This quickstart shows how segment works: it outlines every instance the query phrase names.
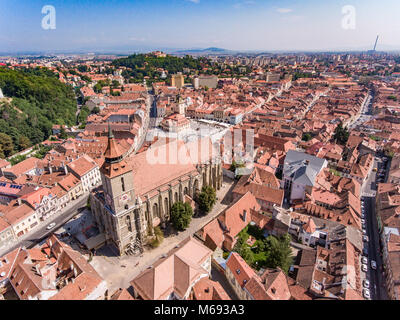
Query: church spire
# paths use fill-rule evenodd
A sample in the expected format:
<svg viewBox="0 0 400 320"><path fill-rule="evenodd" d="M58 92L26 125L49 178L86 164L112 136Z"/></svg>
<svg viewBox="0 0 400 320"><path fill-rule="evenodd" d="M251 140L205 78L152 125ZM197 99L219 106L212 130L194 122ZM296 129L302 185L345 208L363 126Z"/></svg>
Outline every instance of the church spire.
<svg viewBox="0 0 400 320"><path fill-rule="evenodd" d="M120 150L120 148L117 143L111 128L110 122L108 125L108 143L104 155L105 160L100 170L105 176L110 177L117 176L122 174L130 170L130 168L124 159L124 152Z"/></svg>
<svg viewBox="0 0 400 320"><path fill-rule="evenodd" d="M108 143L107 148L104 154L106 162L112 163L114 162L118 162L122 159L123 153L120 151L114 136L110 123L108 123Z"/></svg>

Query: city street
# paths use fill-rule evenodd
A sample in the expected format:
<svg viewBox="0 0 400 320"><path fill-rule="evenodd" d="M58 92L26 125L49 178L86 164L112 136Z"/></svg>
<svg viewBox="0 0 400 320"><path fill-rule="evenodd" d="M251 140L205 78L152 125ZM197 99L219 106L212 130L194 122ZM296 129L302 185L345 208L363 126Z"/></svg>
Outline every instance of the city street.
<svg viewBox="0 0 400 320"><path fill-rule="evenodd" d="M353 122L348 125L349 130L353 129L361 125L366 122L370 121L372 117L372 108L374 100L374 95L370 92L369 92L364 104L362 105L362 109L359 115Z"/></svg>
<svg viewBox="0 0 400 320"><path fill-rule="evenodd" d="M369 242L364 242L364 249L367 248L368 252L368 267L367 278L370 282L370 291L372 300L386 300L387 298L386 290L384 286L383 269L383 265L380 246L380 239L376 216L376 206L375 201L377 185L376 181L377 177L376 172L372 171L368 179L364 184L362 202L362 211L365 215L366 227L366 234L369 238ZM374 160L374 168L380 168L381 162ZM371 266L371 261L375 261L377 266L376 270L373 270Z"/></svg>
<svg viewBox="0 0 400 320"><path fill-rule="evenodd" d="M0 257L12 251L18 247L23 246L27 248L31 248L42 241L48 236L53 233L62 226L69 220L73 217L78 214L78 209L86 205L88 197L88 194L72 202L60 213L56 214L50 218L40 224L31 232L21 237L18 242L16 242L11 246L6 248L2 248L0 252ZM47 230L47 226L52 223L56 223L55 227L50 230Z"/></svg>

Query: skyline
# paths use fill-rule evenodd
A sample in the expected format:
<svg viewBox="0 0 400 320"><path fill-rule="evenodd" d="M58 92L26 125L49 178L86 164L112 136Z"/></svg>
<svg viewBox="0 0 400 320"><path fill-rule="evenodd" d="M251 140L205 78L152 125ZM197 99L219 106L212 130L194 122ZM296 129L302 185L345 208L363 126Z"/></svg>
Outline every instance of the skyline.
<svg viewBox="0 0 400 320"><path fill-rule="evenodd" d="M314 0L301 1L297 0L274 1L248 0L221 0L217 2L208 0L198 0L144 1L110 0L99 3L92 0L80 1L30 1L22 0L12 4L7 1L1 0L2 9L0 13L0 29L8 31L0 34L1 52L104 51L127 52L160 49L183 49L217 47L235 51L360 51L372 49L376 35L381 35L377 50L400 50L400 41L394 31L400 29L400 22L395 18L400 9L400 3L393 0L384 0L377 4L372 0L338 1L334 4L322 4ZM53 5L56 11L56 28L52 30L43 30L42 25L42 8L47 5ZM342 11L347 4L355 8L355 29L343 29L342 22L345 15Z"/></svg>

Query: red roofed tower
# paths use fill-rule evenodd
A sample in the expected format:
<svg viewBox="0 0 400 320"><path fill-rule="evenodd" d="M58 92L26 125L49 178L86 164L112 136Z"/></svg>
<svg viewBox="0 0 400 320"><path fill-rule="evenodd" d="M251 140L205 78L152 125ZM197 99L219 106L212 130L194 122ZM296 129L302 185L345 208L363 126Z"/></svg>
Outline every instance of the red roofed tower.
<svg viewBox="0 0 400 320"><path fill-rule="evenodd" d="M124 159L124 154L120 150L109 125L108 145L104 155L105 157L105 161L100 170L103 184L103 190L105 194L106 203L115 214L118 214L134 206L135 196L133 182L133 171L129 164Z"/></svg>

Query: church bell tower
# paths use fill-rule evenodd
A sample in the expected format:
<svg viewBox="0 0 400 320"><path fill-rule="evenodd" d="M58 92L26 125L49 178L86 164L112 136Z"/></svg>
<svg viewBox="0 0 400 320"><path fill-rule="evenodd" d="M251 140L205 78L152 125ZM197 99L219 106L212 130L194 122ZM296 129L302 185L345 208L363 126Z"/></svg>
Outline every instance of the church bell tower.
<svg viewBox="0 0 400 320"><path fill-rule="evenodd" d="M121 152L117 144L113 133L109 124L108 145L104 155L105 157L105 161L100 170L103 184L103 188L106 204L112 212L116 215L129 209L135 205L135 195L133 181L133 171L130 165L123 159L123 152Z"/></svg>

